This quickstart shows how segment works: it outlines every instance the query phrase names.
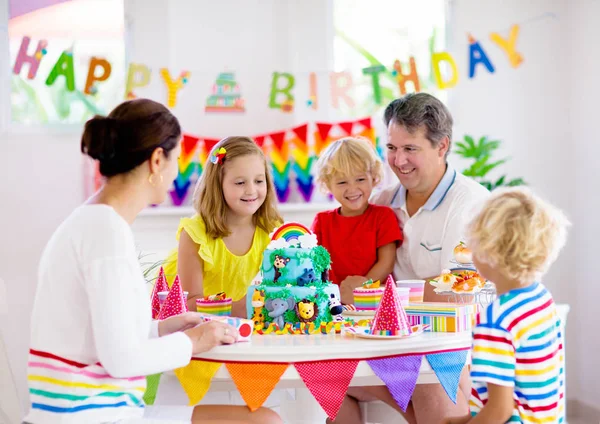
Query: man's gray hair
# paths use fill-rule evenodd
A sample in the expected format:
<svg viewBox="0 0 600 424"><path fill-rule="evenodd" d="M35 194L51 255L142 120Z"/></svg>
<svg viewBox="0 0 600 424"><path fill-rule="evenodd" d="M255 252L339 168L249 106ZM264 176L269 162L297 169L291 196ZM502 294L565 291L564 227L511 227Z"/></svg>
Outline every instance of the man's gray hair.
<svg viewBox="0 0 600 424"><path fill-rule="evenodd" d="M438 146L442 139L447 136L449 140L448 150L445 157L449 154L452 137L453 120L449 110L438 98L426 93L411 93L394 100L386 107L384 114L384 120L387 128L392 121L396 124L401 125L412 135L423 126L425 127L425 136L431 143L433 147Z"/></svg>

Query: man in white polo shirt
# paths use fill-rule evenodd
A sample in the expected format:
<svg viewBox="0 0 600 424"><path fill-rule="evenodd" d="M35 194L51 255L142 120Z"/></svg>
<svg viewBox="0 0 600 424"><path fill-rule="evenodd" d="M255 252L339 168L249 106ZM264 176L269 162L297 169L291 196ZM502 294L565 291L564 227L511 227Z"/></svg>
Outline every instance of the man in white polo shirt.
<svg viewBox="0 0 600 424"><path fill-rule="evenodd" d="M452 268L453 248L463 240L463 232L473 210L490 194L484 187L453 169L447 161L451 143L453 122L450 112L441 101L425 92L407 95L390 103L385 110L384 117L387 128L387 162L400 182L373 196L372 203L390 206L397 215L404 234L404 242L397 248L394 274L395 280L414 279L428 279L438 276L444 268ZM412 401L404 415L409 423L425 424L440 423L444 418L468 413L467 399L469 383L467 372L463 372L456 404L452 403L440 384L417 385L413 393ZM358 401L380 399L400 411L385 386L350 388L335 422L349 424L362 423ZM435 296L431 286L425 284L425 301L444 301L448 298Z"/></svg>
<svg viewBox="0 0 600 424"><path fill-rule="evenodd" d="M404 234L404 243L397 249L394 273L395 280L412 279L427 279L438 276L443 269L457 267L451 263L454 247L464 240L463 231L473 211L489 193L483 186L458 172L447 162L451 142L453 121L449 111L437 98L425 93L417 93L394 100L386 109L384 117L388 130L387 149L387 162L400 182L374 196L372 203L391 206L400 221ZM425 300L436 300L431 286L427 283Z"/></svg>

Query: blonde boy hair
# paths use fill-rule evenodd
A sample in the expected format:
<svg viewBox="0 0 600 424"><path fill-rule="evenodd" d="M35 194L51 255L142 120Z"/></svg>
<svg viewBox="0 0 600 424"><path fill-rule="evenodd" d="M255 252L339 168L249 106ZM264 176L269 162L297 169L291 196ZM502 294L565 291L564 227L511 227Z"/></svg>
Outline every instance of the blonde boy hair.
<svg viewBox="0 0 600 424"><path fill-rule="evenodd" d="M239 157L250 155L256 155L260 157L265 167L265 178L267 189L266 197L264 202L253 216L253 223L268 233L272 232L274 228L281 224L283 220L278 211L271 172L263 152L250 137L233 136L222 139L214 146L206 163L202 174L195 187L193 198L193 206L205 223L207 235L213 238L219 238L226 237L231 233L226 224L227 207L223 191L223 183L224 167L227 162ZM225 159L220 163L215 164L211 162L210 158L219 148L226 148Z"/></svg>
<svg viewBox="0 0 600 424"><path fill-rule="evenodd" d="M363 173L369 173L374 180L374 185L377 185L383 178L383 168L382 163L376 154L375 150L371 141L363 137L345 137L337 140L331 143L321 154L317 162L317 181L328 188L333 178L337 176L347 177Z"/></svg>
<svg viewBox="0 0 600 424"><path fill-rule="evenodd" d="M523 283L530 282L541 276L555 260L566 241L567 227L571 224L561 211L535 195L528 188L508 188L494 190L491 196L484 204L482 209L467 226L467 243L477 259L491 266L505 276Z"/></svg>

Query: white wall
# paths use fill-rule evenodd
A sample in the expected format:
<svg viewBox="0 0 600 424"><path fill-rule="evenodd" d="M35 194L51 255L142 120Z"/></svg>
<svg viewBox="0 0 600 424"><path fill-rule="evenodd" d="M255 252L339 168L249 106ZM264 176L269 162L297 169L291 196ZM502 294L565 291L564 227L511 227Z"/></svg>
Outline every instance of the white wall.
<svg viewBox="0 0 600 424"><path fill-rule="evenodd" d="M598 159L600 155L600 146L597 139L598 127L598 101L600 94L598 75L600 68L600 52L595 44L600 37L600 30L596 20L600 13L600 2L579 0L569 4L568 25L568 51L562 59L570 64L570 69L564 84L568 91L570 112L568 116L569 136L561 144L561 150L574 154L574 161L564 172L560 172L560 178L568 182L567 190L574 193L573 240L576 245L576 251L571 266L573 273L561 282L569 293L573 309L571 330L569 371L572 377L569 381L579 400L600 410L597 394L600 393L599 365L600 337L597 326L598 320L598 301L600 297L600 285L597 281L598 269L597 242L600 238L600 223L597 216L600 206L600 197L598 181ZM562 155L558 155L552 165L563 171ZM600 419L600 412L596 420Z"/></svg>
<svg viewBox="0 0 600 424"><path fill-rule="evenodd" d="M460 84L450 91L450 106L456 120L455 139L467 133L477 136L485 135L504 140L504 152L513 158L505 168L509 176L523 176L538 192L567 210L574 224L567 249L545 279L559 302L570 302L573 308L568 331L568 394L592 405L600 388L600 382L589 378L600 343L592 324L600 288L595 284L594 251L600 225L592 217L598 206L598 195L593 191L595 163L600 149L594 140L596 78L600 57L594 42L600 35L593 18L600 15L599 0L506 0L500 1L452 0L451 50L459 66ZM223 64L243 75L243 60L262 61L264 72L246 76L254 83L242 87L249 101L247 117L232 122L227 116L204 117L199 113L209 88L193 87L193 74L188 89L198 94L197 98L181 95L181 106L176 110L186 129L210 136L265 132L310 119L299 114L286 116L266 109L268 90L263 94L253 88L269 86L270 71L323 69L330 64L331 52L320 40L326 35L329 6L317 11L318 0L307 2L252 1L246 2L204 2L154 0L152 9L145 0L127 0L128 25L133 31L130 41L135 53L131 58L156 68L165 64L164 57L175 72L179 68L193 68L217 75ZM1 135L0 156L4 159L0 173L0 198L4 200L0 222L0 279L5 281L10 301L8 308L10 320L0 320L0 327L19 386L19 396L24 409L28 401L25 378L30 314L39 256L53 229L84 198L78 135ZM520 69L509 68L503 52L488 39L490 30L507 34L512 23L522 23L518 45L526 60ZM480 67L475 81L467 79L467 30L480 40L497 69L493 76ZM151 221L143 216L134 226L140 233L138 240L142 248L162 245L158 237L145 231ZM216 25L223 50L217 49L213 31ZM550 12L557 17L527 21ZM4 382L0 382L0 407L4 408L3 399ZM244 18L237 20L232 12L234 4ZM238 27L244 36L235 44ZM152 86L149 90L162 90L161 84ZM224 13L229 24L220 24Z"/></svg>

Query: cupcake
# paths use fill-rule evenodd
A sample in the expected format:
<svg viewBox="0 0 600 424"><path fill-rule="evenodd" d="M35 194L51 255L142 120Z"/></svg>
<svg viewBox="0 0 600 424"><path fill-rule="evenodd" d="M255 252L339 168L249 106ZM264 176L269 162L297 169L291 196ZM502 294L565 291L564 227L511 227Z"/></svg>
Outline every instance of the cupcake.
<svg viewBox="0 0 600 424"><path fill-rule="evenodd" d="M472 262L472 253L470 249L462 242L460 244L455 247L453 252L455 257L456 261L461 264L471 264Z"/></svg>
<svg viewBox="0 0 600 424"><path fill-rule="evenodd" d="M223 292L215 295L206 296L202 299L196 299L196 306L197 312L204 313L221 316L230 316L232 307L232 299L225 296L227 295Z"/></svg>
<svg viewBox="0 0 600 424"><path fill-rule="evenodd" d="M375 311L379 305L382 296L385 288L379 287L379 284L373 284L372 280L368 280L370 281L365 282L362 287L357 288L353 290L354 300L354 304L357 311Z"/></svg>

